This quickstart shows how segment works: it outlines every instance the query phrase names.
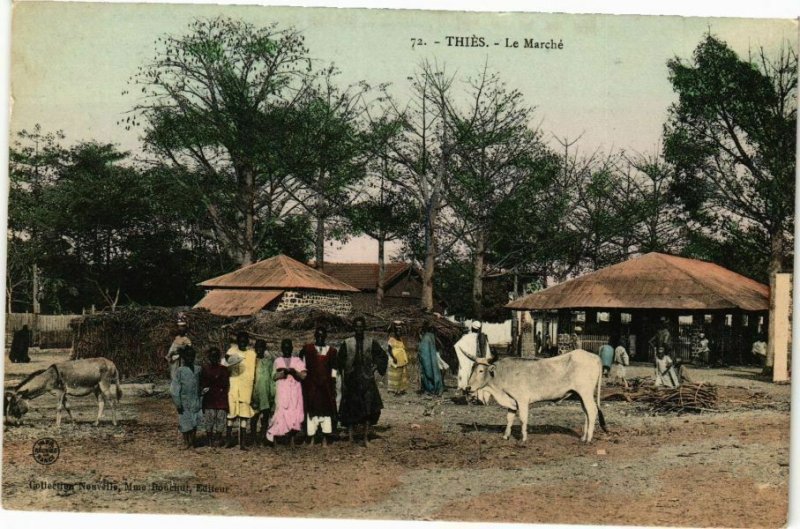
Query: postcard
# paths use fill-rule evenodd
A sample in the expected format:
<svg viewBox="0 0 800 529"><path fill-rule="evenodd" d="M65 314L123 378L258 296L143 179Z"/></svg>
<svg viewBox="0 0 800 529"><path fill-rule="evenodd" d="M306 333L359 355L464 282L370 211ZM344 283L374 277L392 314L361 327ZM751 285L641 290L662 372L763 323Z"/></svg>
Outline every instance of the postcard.
<svg viewBox="0 0 800 529"><path fill-rule="evenodd" d="M3 412L2 506L5 511L200 515L284 518L700 527L782 527L788 516L798 31L797 20L632 15L26 1L13 6Z"/></svg>

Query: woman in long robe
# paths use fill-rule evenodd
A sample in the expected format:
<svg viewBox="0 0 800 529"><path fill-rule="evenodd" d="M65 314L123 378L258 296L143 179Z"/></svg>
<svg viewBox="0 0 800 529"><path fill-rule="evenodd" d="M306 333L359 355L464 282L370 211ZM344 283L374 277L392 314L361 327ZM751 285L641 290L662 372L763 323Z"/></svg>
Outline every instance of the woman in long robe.
<svg viewBox="0 0 800 529"><path fill-rule="evenodd" d="M302 386L301 382L306 376L306 367L303 359L292 356L292 340L284 339L281 346L282 350L282 356L276 359L273 364L274 378L276 382L276 388L275 411L270 421L270 425L266 436L268 441L273 442L276 437L291 434L293 446L296 433L301 430L304 418L304 412Z"/></svg>
<svg viewBox="0 0 800 529"><path fill-rule="evenodd" d="M420 378L422 390L426 393L432 395L441 395L444 389L443 384L443 377L439 365L434 333L430 324L426 322L423 326L419 346Z"/></svg>
<svg viewBox="0 0 800 529"><path fill-rule="evenodd" d="M409 384L408 369L408 356L404 344L400 335L400 328L397 324L393 324L387 343L389 347L388 372L388 391L400 395L404 394L408 389Z"/></svg>

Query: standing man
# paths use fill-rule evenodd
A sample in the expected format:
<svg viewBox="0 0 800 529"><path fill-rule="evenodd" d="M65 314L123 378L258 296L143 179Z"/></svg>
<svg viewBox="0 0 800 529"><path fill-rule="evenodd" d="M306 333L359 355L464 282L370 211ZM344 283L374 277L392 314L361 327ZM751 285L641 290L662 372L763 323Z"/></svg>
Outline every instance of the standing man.
<svg viewBox="0 0 800 529"><path fill-rule="evenodd" d="M348 429L348 437L352 443L353 437L353 427L362 423L364 430L364 445L368 447L369 426L378 423L383 405L374 374L377 370L380 375L385 375L388 363L388 353L375 339L365 337L365 319L359 316L354 319L353 324L354 336L345 340L339 349L337 367L342 376L342 397L339 412L339 422Z"/></svg>
<svg viewBox="0 0 800 529"><path fill-rule="evenodd" d="M13 334L9 357L12 363L29 363L30 361L29 353L30 341L30 332L27 325L23 325L21 329L14 332Z"/></svg>
<svg viewBox="0 0 800 529"><path fill-rule="evenodd" d="M228 402L229 408L227 420L226 439L226 444L228 448L235 446L232 436L232 428L238 421L238 443L241 450L246 450L245 444L247 428L254 411L251 405L254 385L256 366L256 354L249 344L249 336L247 332L241 331L237 334L236 345L231 346L226 355L226 363L229 368L229 383Z"/></svg>
<svg viewBox="0 0 800 529"><path fill-rule="evenodd" d="M316 443L317 432L321 430L323 446L327 446L329 437L332 433L333 424L336 416L336 404L337 350L326 343L327 335L327 329L323 326L318 326L315 330L315 342L304 346L303 351L306 364L306 377L302 382L303 401L305 406L307 435L311 438L312 445Z"/></svg>
<svg viewBox="0 0 800 529"><path fill-rule="evenodd" d="M473 321L471 327L470 332L461 337L454 347L459 363L459 368L457 382L458 389L463 391L467 386L473 365L478 358L490 361L494 359L489 346L487 335L481 332L482 325L480 321Z"/></svg>
<svg viewBox="0 0 800 529"><path fill-rule="evenodd" d="M178 368L181 364L181 361L179 352L182 347L190 347L192 344L187 335L188 327L187 322L180 315L177 324L177 333L169 349L165 358L168 363L170 371L170 379L173 379Z"/></svg>

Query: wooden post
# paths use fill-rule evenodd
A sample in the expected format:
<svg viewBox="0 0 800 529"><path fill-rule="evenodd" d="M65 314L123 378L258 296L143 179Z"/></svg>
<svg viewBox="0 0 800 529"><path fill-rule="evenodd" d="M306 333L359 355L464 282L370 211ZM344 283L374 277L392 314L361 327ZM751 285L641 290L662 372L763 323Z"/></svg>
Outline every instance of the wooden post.
<svg viewBox="0 0 800 529"><path fill-rule="evenodd" d="M788 382L789 378L788 365L788 345L791 335L789 312L791 303L792 275L787 273L780 273L775 275L775 291L770 293L775 302L774 318L769 321L770 337L768 344L768 359L771 355L773 359L773 382Z"/></svg>

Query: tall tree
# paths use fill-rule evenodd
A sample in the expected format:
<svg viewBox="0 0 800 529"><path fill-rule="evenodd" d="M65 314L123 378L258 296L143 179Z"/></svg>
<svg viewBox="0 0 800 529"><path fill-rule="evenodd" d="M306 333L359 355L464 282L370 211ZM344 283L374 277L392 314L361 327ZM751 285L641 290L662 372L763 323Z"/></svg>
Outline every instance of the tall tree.
<svg viewBox="0 0 800 529"><path fill-rule="evenodd" d="M400 239L409 233L409 226L414 224L418 219L418 212L413 209L394 183L395 177L391 164L387 156L374 158L370 164L370 180L359 194L360 199L348 208L347 216L354 233L362 233L376 240L378 244L378 278L376 292L376 306L382 307L385 288L386 266L385 246L387 242Z"/></svg>
<svg viewBox="0 0 800 529"><path fill-rule="evenodd" d="M141 67L130 83L141 88L142 100L133 108L133 116L126 119L126 126L145 125L145 144L155 155L179 168L183 185L201 197L219 238L232 258L243 266L254 261L258 248L273 225L289 214L293 206L285 190L295 184L289 181L276 142L287 129L283 125L285 113L303 93L311 66L300 33L293 29L281 29L275 24L260 28L242 21L220 17L192 22L186 35L157 38L154 60Z"/></svg>
<svg viewBox="0 0 800 529"><path fill-rule="evenodd" d="M157 169L144 171L130 164L127 154L112 145L94 142L81 142L65 148L56 137L36 132L22 135L11 151L12 199L9 212L9 245L13 266L8 269L13 284L28 280L31 268L36 264L41 280L41 305L47 312L78 311L91 305L102 307L128 302L174 305L193 304L200 295L194 284L201 279L229 268L230 264L206 234L201 203L175 184L175 180ZM28 309L32 300L27 295L14 297Z"/></svg>
<svg viewBox="0 0 800 529"><path fill-rule="evenodd" d="M764 238L760 249L767 267L774 293L774 276L782 270L790 253L794 213L796 121L797 117L797 53L787 43L773 59L762 49L754 56L742 59L723 41L709 34L698 45L690 62L676 57L668 62L669 79L679 99L670 108L665 130L665 157L677 169L676 189L686 208L694 217L706 223L709 228L732 238L744 233L760 232ZM774 343L773 335L775 318L770 317L770 343ZM770 352L764 369L771 370L773 358ZM774 295L770 305L770 313L774 315Z"/></svg>
<svg viewBox="0 0 800 529"><path fill-rule="evenodd" d="M463 241L468 247L473 261L472 294L473 314L480 319L483 305L483 282L486 271L487 259L494 249L490 235L495 219L504 212L498 210L509 196L524 188L523 183L531 177L530 173L541 170L548 164L542 163L549 155L541 140L541 132L531 128L534 109L525 104L521 91L508 89L497 74L485 67L476 77L467 81L468 87L466 96L467 104L459 106L449 105L445 108L448 120L452 125L451 145L453 171L447 187L448 200L454 216L463 226Z"/></svg>
<svg viewBox="0 0 800 529"><path fill-rule="evenodd" d="M660 153L646 154L623 155L618 169L617 188L615 192L615 215L619 224L625 227L620 240L621 257L626 257L631 253L663 252L676 254L682 251L686 242L687 229L686 224L688 219L679 211L673 191L675 176L674 168L664 160Z"/></svg>
<svg viewBox="0 0 800 529"><path fill-rule="evenodd" d="M282 144L283 162L288 171L299 185L288 193L306 216L314 220L313 245L315 249L315 266L323 268L325 242L333 235L343 236L346 225L343 213L355 195L354 190L365 179L366 148L364 135L359 127L364 111L364 99L369 88L364 82L341 89L335 85L335 77L339 74L335 67L330 66L317 74L305 92L290 111L285 126L288 131Z"/></svg>
<svg viewBox="0 0 800 529"><path fill-rule="evenodd" d="M442 212L446 205L445 186L451 175L452 144L450 139L452 123L448 122L447 108L450 104L450 90L454 79L437 65L424 61L409 79L411 86L411 96L407 104L402 106L387 93L383 93L387 115L401 124L401 131L390 144L391 159L399 165L394 182L405 192L407 200L415 206L423 220L423 236L424 252L422 274L422 308L432 311L434 304L434 277L437 258L439 254L438 231Z"/></svg>

